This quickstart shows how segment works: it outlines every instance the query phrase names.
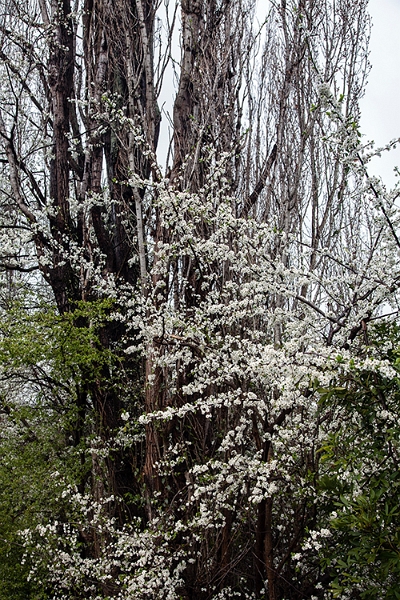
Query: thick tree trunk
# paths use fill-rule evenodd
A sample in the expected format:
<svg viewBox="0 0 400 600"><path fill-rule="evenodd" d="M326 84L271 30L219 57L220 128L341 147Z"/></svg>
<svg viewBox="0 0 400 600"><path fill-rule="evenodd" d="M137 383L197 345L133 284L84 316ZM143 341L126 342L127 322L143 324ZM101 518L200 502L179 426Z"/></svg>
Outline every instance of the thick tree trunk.
<svg viewBox="0 0 400 600"><path fill-rule="evenodd" d="M69 0L58 2L52 1L51 8L51 40L49 50L48 82L51 93L51 105L53 121L53 156L50 162L50 182L49 191L53 206L53 213L50 217L51 232L53 237L53 266L49 268L48 275L54 292L58 307L61 313L70 309L70 302L78 298L78 292L76 279L69 263L65 259L65 254L70 253L66 236L74 235L69 206L70 192L70 169L69 142L68 137L70 130L70 102L73 95L74 53L73 26L71 16L71 6Z"/></svg>

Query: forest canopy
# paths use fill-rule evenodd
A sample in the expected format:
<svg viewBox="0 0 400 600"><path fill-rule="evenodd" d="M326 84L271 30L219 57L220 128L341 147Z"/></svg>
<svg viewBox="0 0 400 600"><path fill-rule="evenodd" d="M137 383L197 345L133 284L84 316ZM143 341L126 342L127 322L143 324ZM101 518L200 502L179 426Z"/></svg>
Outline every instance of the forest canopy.
<svg viewBox="0 0 400 600"><path fill-rule="evenodd" d="M375 151L360 134L360 105L369 72L368 47L371 26L367 0L272 0L261 7L251 0L0 0L0 595L0 600L212 600L395 599L400 597L399 414L400 333L398 319L400 270L399 185L391 190L367 170ZM162 99L173 93L171 109Z"/></svg>

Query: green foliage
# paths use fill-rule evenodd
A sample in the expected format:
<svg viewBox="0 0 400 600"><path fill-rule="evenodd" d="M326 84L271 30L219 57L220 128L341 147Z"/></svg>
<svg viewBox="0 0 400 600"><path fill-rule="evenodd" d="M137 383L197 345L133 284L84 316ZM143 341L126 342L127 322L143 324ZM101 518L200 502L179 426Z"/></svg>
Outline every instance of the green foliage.
<svg viewBox="0 0 400 600"><path fill-rule="evenodd" d="M60 316L54 308L45 306L29 311L18 302L0 319L0 371L2 384L0 406L0 544L0 600L43 600L47 597L45 579L38 574L35 580L27 581L30 568L30 541L20 535L26 528L32 531L56 517L61 523L66 517L61 486L74 486L84 481L90 468L86 447L90 440L90 412L85 406L85 415L80 414L76 399L79 390L99 378L103 367L115 364L115 359L111 351L100 344L101 329L108 320L112 302L108 300L90 303L79 303L73 312ZM86 436L76 437L78 418L82 421L79 426L86 429Z"/></svg>
<svg viewBox="0 0 400 600"><path fill-rule="evenodd" d="M61 431L68 416L39 404L38 405L9 408L2 416L2 427L0 437L0 507L0 600L25 600L29 598L45 598L43 587L35 582L28 582L30 548L20 533L28 528L34 529L55 515L62 515L63 511L60 488L60 481L71 483L77 480L78 470L82 471L86 467L80 463L78 451L67 447L65 434Z"/></svg>
<svg viewBox="0 0 400 600"><path fill-rule="evenodd" d="M113 362L113 354L101 345L99 337L101 328L107 322L112 304L112 300L108 299L94 302L78 302L74 311L59 315L54 307L44 307L29 312L19 303L13 306L0 321L1 338L0 343L0 364L3 369L11 369L14 373L16 369L35 367L37 371L47 375L58 381L67 382L72 379L76 382L92 380L98 377L103 366Z"/></svg>
<svg viewBox="0 0 400 600"><path fill-rule="evenodd" d="M330 526L334 533L335 543L330 539L329 546L324 553L323 563L334 575L332 590L334 597L358 597L368 600L392 600L400 598L400 430L398 418L400 410L400 388L399 379L395 372L399 370L400 339L399 328L395 325L382 325L373 332L369 352L383 361L383 369L359 368L352 367L342 378L340 387L335 385L321 394L323 410L330 410L337 424L336 431L328 435L321 446L321 489L327 496L332 512ZM395 369L390 375L388 369L389 365Z"/></svg>

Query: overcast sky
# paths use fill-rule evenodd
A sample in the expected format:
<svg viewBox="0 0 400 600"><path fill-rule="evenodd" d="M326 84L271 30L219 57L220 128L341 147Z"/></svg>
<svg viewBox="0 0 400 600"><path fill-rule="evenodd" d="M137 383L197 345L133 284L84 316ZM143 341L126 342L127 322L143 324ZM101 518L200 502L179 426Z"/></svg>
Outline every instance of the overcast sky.
<svg viewBox="0 0 400 600"><path fill-rule="evenodd" d="M370 0L369 9L373 23L370 45L370 60L372 67L365 96L361 103L361 130L367 140L374 140L377 146L383 146L392 139L400 136L400 0ZM394 186L395 178L393 169L396 164L400 167L400 144L396 150L384 155L381 159L376 159L370 168L370 172L375 175L381 175L385 183L390 186Z"/></svg>

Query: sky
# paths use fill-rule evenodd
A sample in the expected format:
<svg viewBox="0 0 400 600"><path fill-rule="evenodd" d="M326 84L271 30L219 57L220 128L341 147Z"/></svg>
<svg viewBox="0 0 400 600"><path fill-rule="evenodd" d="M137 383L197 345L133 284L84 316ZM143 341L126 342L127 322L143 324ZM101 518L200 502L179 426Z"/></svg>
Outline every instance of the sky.
<svg viewBox="0 0 400 600"><path fill-rule="evenodd" d="M372 67L365 95L361 102L361 131L364 135L363 140L374 140L376 147L383 146L393 139L400 137L400 0L370 0L369 9L373 24L370 45L370 60ZM395 150L389 153L384 153L381 158L375 158L369 169L370 174L381 176L385 184L392 188L396 180L393 170L394 166L400 166L400 143Z"/></svg>

